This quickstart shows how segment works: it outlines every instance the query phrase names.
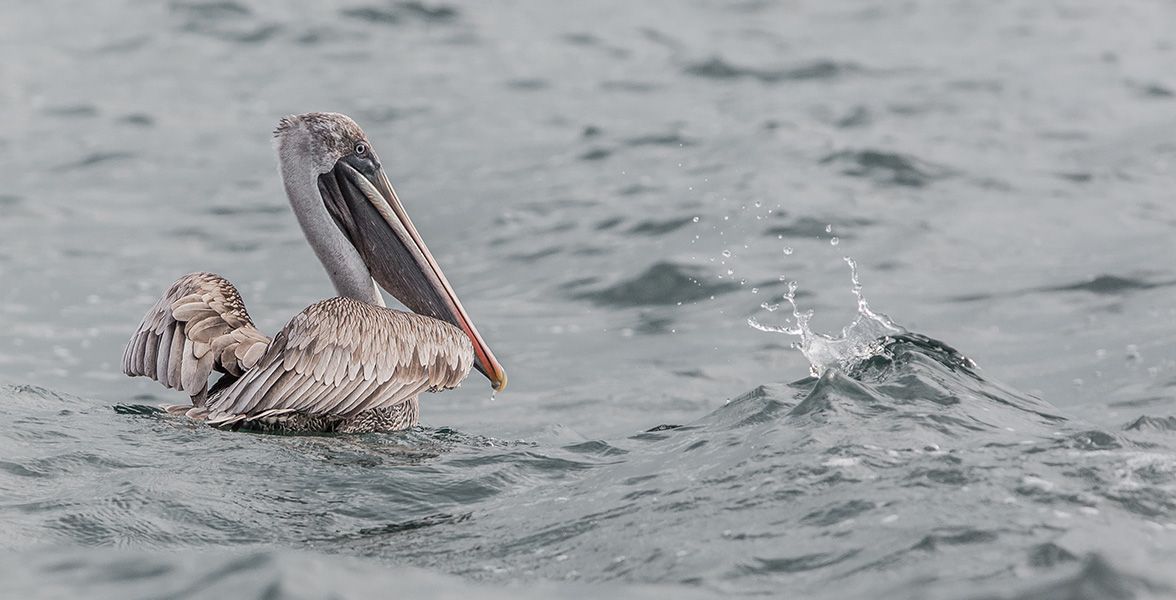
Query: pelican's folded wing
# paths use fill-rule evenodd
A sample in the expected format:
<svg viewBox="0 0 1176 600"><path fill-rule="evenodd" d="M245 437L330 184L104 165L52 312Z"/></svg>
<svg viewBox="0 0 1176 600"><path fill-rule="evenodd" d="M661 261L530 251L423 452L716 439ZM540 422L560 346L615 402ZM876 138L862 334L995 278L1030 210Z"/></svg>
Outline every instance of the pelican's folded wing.
<svg viewBox="0 0 1176 600"><path fill-rule="evenodd" d="M225 279L215 274L201 272L187 275L176 281L162 298L147 312L124 352L123 369L127 375L151 377L168 387L189 392L194 406L203 406L208 394L208 378L214 370L237 378L251 369L264 354L271 340L255 328L236 289Z"/></svg>
<svg viewBox="0 0 1176 600"><path fill-rule="evenodd" d="M474 362L473 343L460 328L430 317L379 307L347 298L333 298L312 305L291 320L275 338L255 367L211 399L205 407L190 410L187 414L219 426L294 412L307 414L350 417L371 409L393 406L423 392L454 388L467 376Z"/></svg>

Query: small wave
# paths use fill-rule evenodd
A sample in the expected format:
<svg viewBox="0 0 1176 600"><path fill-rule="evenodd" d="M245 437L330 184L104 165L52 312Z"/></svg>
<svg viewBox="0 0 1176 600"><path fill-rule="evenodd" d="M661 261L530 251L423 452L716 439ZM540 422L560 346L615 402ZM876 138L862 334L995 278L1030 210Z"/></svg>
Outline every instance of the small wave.
<svg viewBox="0 0 1176 600"><path fill-rule="evenodd" d="M206 2L176 2L171 5L172 11L188 17L182 29L187 32L198 34L226 41L244 44L258 44L269 40L282 30L281 26L273 23L252 24L253 12L250 8L236 2L222 0Z"/></svg>
<svg viewBox="0 0 1176 600"><path fill-rule="evenodd" d="M413 19L428 23L449 23L455 21L459 15L459 10L455 7L447 5L428 6L420 2L412 1L389 4L384 6L370 5L341 9L340 14L346 17L364 21L375 24L394 25L408 19Z"/></svg>
<svg viewBox="0 0 1176 600"><path fill-rule="evenodd" d="M702 78L722 80L745 78L757 79L765 83L777 83L787 81L830 79L850 73L855 73L862 70L858 65L828 60L818 60L792 67L772 69L762 69L735 65L717 55L706 60L689 65L684 69L687 74Z"/></svg>
<svg viewBox="0 0 1176 600"><path fill-rule="evenodd" d="M734 283L724 282L714 283L706 282L698 271L689 267L666 262L660 262L650 266L647 270L633 278L598 291L583 293L577 297L603 304L622 307L652 305L668 305L685 302L691 302L734 291L740 286Z"/></svg>
<svg viewBox="0 0 1176 600"><path fill-rule="evenodd" d="M1176 416L1154 417L1145 415L1140 417L1125 427L1126 430L1144 431L1148 430L1163 431L1176 431Z"/></svg>
<svg viewBox="0 0 1176 600"><path fill-rule="evenodd" d="M1130 600L1142 597L1170 597L1176 589L1168 585L1137 576L1116 568L1101 555L1092 553L1086 557L1078 571L1049 583L1028 586L1012 595L1002 594L1000 597L1012 600L1032 600L1044 598L1073 599ZM1069 561L1077 559L1073 555L1059 548L1063 560Z"/></svg>
<svg viewBox="0 0 1176 600"><path fill-rule="evenodd" d="M693 146L696 142L677 133L670 133L668 134L654 134L634 137L626 139L624 142L626 146L634 147L641 146L663 146L676 147Z"/></svg>
<svg viewBox="0 0 1176 600"><path fill-rule="evenodd" d="M175 12L182 12L201 19L216 19L237 18L250 16L252 12L249 8L239 3L227 0L219 0L204 2L194 1L172 2L171 9Z"/></svg>
<svg viewBox="0 0 1176 600"><path fill-rule="evenodd" d="M98 115L98 109L93 105L85 104L75 105L45 108L45 113L50 116L57 117L75 118L82 117L94 117Z"/></svg>
<svg viewBox="0 0 1176 600"><path fill-rule="evenodd" d="M630 233L653 236L661 235L675 231L693 222L693 218L689 216L684 217L663 220L644 220L629 228L626 232Z"/></svg>
<svg viewBox="0 0 1176 600"><path fill-rule="evenodd" d="M508 587L492 587L464 578L401 565L388 565L378 560L319 555L308 551L261 549L171 552L152 552L115 548L71 549L47 548L29 552L0 554L0 579L5 582L4 592L15 598L86 598L92 600L138 598L476 598L490 600L535 600L555 598L607 599L691 599L716 597L693 587L666 585L631 585L591 586L567 583L515 584Z"/></svg>
<svg viewBox="0 0 1176 600"><path fill-rule="evenodd" d="M876 223L871 220L858 218L848 219L819 219L806 216L797 218L787 225L776 226L766 229L764 234L770 236L777 236L781 238L830 238L830 225L835 226L841 239L852 239L853 235L844 230L870 226Z"/></svg>
<svg viewBox="0 0 1176 600"><path fill-rule="evenodd" d="M129 125L140 127L153 127L155 124L155 118L148 114L140 112L131 113L119 118L118 122Z"/></svg>
<svg viewBox="0 0 1176 600"><path fill-rule="evenodd" d="M1088 280L1071 284L1042 288L1041 291L1054 292L1083 291L1101 295L1119 295L1142 290L1148 290L1159 287L1172 285L1176 282L1169 281L1163 282L1152 282L1137 278L1114 275L1100 275Z"/></svg>
<svg viewBox="0 0 1176 600"><path fill-rule="evenodd" d="M59 171L71 171L83 169L102 164L125 161L136 158L136 154L130 152L118 151L100 151L93 152L78 160L60 165L57 169Z"/></svg>
<svg viewBox="0 0 1176 600"><path fill-rule="evenodd" d="M949 176L952 172L944 167L932 164L914 157L898 153L868 149L866 150L845 150L831 154L820 160L821 164L837 164L843 167L842 173L854 177L870 178L880 183L912 187L922 187L933 181Z"/></svg>
<svg viewBox="0 0 1176 600"><path fill-rule="evenodd" d="M527 91L533 91L542 90L547 88L551 85L547 80L540 78L528 78L524 79L513 79L506 82L507 87L518 90Z"/></svg>
<svg viewBox="0 0 1176 600"><path fill-rule="evenodd" d="M602 160L612 155L613 151L609 149L601 148L595 148L585 152L578 157L580 160L593 161Z"/></svg>

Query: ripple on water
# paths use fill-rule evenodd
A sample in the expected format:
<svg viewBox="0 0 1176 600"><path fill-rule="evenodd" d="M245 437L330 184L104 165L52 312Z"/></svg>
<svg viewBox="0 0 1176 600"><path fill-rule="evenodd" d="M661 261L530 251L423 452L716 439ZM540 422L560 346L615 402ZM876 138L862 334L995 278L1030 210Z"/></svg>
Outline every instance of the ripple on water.
<svg viewBox="0 0 1176 600"><path fill-rule="evenodd" d="M912 187L922 187L934 181L948 177L953 173L950 169L927 162L912 156L894 152L868 149L864 150L844 150L828 155L821 159L821 164L840 165L842 174L854 177L871 179L879 183Z"/></svg>
<svg viewBox="0 0 1176 600"><path fill-rule="evenodd" d="M509 443L423 427L395 435L281 436L221 432L156 412L116 410L37 388L3 388L0 407L14 435L0 438L0 488L18 496L8 504L3 544L21 548L36 539L68 540L71 544L184 549L263 544L369 557L502 582L531 579L691 584L741 593L771 593L785 587L807 597L845 597L846 591L874 586L880 573L936 596L935 589L968 593L1006 581L1009 570L1031 569L1022 589L1055 591L1096 576L1135 586L1157 585L1088 558L1073 575L1074 558L1133 547L1152 524L1176 520L1172 443L1149 432L1124 431L1114 436L1057 415L1052 407L988 381L974 365L943 343L906 333L873 345L875 354L844 373L836 368L790 385L762 385L687 426L668 426L618 441ZM20 443L30 428L64 430L70 435L48 444ZM1089 541L1065 535L1073 530L1098 532ZM1143 453L1131 435L1150 434ZM932 583L918 578L929 570L943 575Z"/></svg>
<svg viewBox="0 0 1176 600"><path fill-rule="evenodd" d="M1042 288L1041 291L1052 292L1083 291L1101 295L1120 295L1136 291L1153 289L1159 287L1176 285L1175 281L1151 282L1141 278L1126 277L1118 275L1100 275L1088 280L1071 284Z"/></svg>
<svg viewBox="0 0 1176 600"><path fill-rule="evenodd" d="M658 262L631 279L621 281L609 287L596 291L580 293L574 297L590 300L599 304L623 307L650 305L670 305L680 303L691 302L734 291L741 286L733 282L714 282L706 281L698 268L666 262Z"/></svg>
<svg viewBox="0 0 1176 600"><path fill-rule="evenodd" d="M1126 430L1143 431L1151 430L1156 431L1176 431L1176 416L1172 416L1156 417L1144 415L1124 427Z"/></svg>
<svg viewBox="0 0 1176 600"><path fill-rule="evenodd" d="M140 127L153 127L156 122L154 117L146 113L132 113L123 116L118 119L118 122L129 125Z"/></svg>
<svg viewBox="0 0 1176 600"><path fill-rule="evenodd" d="M46 108L44 112L48 115L54 117L74 118L85 117L94 117L99 115L98 110L96 106L88 104L82 104L80 105L75 105Z"/></svg>
<svg viewBox="0 0 1176 600"><path fill-rule="evenodd" d="M613 154L613 150L605 148L593 148L584 152L578 156L579 159L585 161L599 161L607 158Z"/></svg>
<svg viewBox="0 0 1176 600"><path fill-rule="evenodd" d="M246 6L236 2L223 0L205 2L197 1L172 2L171 10L184 18L183 31L240 44L261 44L271 39L283 29L280 25L273 23L254 23L253 11Z"/></svg>
<svg viewBox="0 0 1176 600"><path fill-rule="evenodd" d="M671 133L667 134L654 134L634 137L625 139L624 144L631 147L644 146L658 146L681 147L694 145L696 142L688 138L683 137L680 133Z"/></svg>
<svg viewBox="0 0 1176 600"><path fill-rule="evenodd" d="M346 17L381 25L394 25L413 20L433 24L444 24L456 21L460 15L459 10L453 6L441 4L426 4L414 1L390 3L382 5L369 5L340 9L340 14Z"/></svg>
<svg viewBox="0 0 1176 600"><path fill-rule="evenodd" d="M634 225L627 230L627 233L654 236L662 235L673 232L693 222L693 217L688 216L684 217L674 218L663 220L644 220Z"/></svg>
<svg viewBox="0 0 1176 600"><path fill-rule="evenodd" d="M843 239L853 239L853 230L874 225L875 221L862 218L850 218L838 217L825 219L804 216L793 219L786 225L773 226L766 229L763 235L795 239L829 238L835 230L837 236Z"/></svg>
<svg viewBox="0 0 1176 600"><path fill-rule="evenodd" d="M791 574L831 567L857 556L860 552L859 548L841 552L826 552L812 553L786 558L756 558L754 564L740 566L737 571L739 575L758 575Z"/></svg>
<svg viewBox="0 0 1176 600"><path fill-rule="evenodd" d="M719 80L730 80L748 78L758 80L765 83L777 83L789 81L824 80L861 72L862 68L854 64L829 60L817 60L790 67L774 68L756 68L736 65L718 56L713 56L708 59L687 65L684 70L686 74L706 79Z"/></svg>
<svg viewBox="0 0 1176 600"><path fill-rule="evenodd" d="M81 158L75 161L66 163L58 166L56 170L63 172L82 170L99 165L130 160L136 157L134 153L122 151L100 151L96 152L92 152Z"/></svg>

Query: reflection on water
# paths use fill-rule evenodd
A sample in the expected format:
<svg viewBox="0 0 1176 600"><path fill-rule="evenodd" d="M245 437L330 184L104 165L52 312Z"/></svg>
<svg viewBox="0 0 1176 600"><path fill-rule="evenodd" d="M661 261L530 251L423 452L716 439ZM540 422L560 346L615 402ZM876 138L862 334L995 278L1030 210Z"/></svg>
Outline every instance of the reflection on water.
<svg viewBox="0 0 1176 600"><path fill-rule="evenodd" d="M279 3L181 1L165 3L12 4L0 21L0 109L0 381L2 518L0 576L12 589L115 596L243 589L257 596L359 594L397 584L455 596L500 593L499 583L521 583L520 596L759 594L788 589L806 597L1071 596L1171 596L1173 498L1170 466L1176 319L1171 305L1176 212L1169 189L1176 155L1169 3L1046 2L1032 6L802 2L484 3L345 0ZM270 143L279 117L314 110L344 111L364 125L413 220L513 380L492 403L479 385L423 399L422 428L397 436L286 437L222 433L145 408L182 399L118 373L123 343L157 293L184 272L214 270L237 283L260 329L269 333L332 290L285 204ZM785 328L845 332L845 343L809 334L805 356L781 337L746 327L781 316L759 308L790 300L804 307ZM902 334L848 295L842 256L855 256L872 303L918 334ZM789 386L811 364L836 367Z"/></svg>

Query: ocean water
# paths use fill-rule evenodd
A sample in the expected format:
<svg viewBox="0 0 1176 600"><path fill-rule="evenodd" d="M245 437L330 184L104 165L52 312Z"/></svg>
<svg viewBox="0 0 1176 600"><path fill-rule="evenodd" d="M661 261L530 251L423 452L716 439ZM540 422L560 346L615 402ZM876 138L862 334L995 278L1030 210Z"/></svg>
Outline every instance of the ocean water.
<svg viewBox="0 0 1176 600"><path fill-rule="evenodd" d="M1171 192L1176 155L1176 6L1170 2L1100 3L704 1L680 2L124 2L75 5L5 1L0 18L0 420L0 595L14 597L461 597L1128 598L1176 596L1176 206ZM183 396L119 372L122 348L143 313L178 275L211 269L236 283L260 329L272 333L305 306L333 293L282 196L270 135L280 116L316 110L345 112L362 124L414 221L511 379L497 397L477 374L457 390L421 398L422 426L403 434L281 437L218 431L155 409Z"/></svg>

